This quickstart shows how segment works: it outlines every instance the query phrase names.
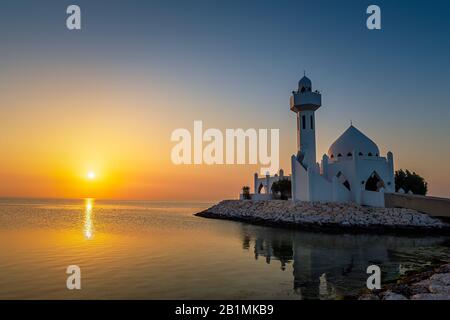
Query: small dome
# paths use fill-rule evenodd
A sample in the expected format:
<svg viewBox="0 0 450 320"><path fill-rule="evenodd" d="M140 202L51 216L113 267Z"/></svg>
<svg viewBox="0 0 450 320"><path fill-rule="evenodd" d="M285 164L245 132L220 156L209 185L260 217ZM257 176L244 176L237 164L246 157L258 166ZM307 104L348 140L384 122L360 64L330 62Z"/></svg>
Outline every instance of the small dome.
<svg viewBox="0 0 450 320"><path fill-rule="evenodd" d="M312 87L312 84L310 79L305 76L303 76L298 83L298 89L300 92L303 87L306 90L311 91Z"/></svg>
<svg viewBox="0 0 450 320"><path fill-rule="evenodd" d="M352 125L331 145L328 151L328 156L331 158L336 158L338 155L345 156L352 154L353 150L357 150L358 155L371 156L379 156L379 150L377 146L373 141Z"/></svg>

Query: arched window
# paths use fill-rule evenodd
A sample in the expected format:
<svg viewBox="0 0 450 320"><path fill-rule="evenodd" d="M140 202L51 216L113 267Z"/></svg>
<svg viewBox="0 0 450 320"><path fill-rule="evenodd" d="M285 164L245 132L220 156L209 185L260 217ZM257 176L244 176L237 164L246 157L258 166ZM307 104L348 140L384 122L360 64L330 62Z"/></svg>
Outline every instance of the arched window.
<svg viewBox="0 0 450 320"><path fill-rule="evenodd" d="M363 153L361 152L359 152L359 156L363 156Z"/></svg>
<svg viewBox="0 0 450 320"><path fill-rule="evenodd" d="M377 153L374 155L377 157L380 155Z"/></svg>
<svg viewBox="0 0 450 320"><path fill-rule="evenodd" d="M305 92L305 88L303 86L300 91L301 93Z"/></svg>
<svg viewBox="0 0 450 320"><path fill-rule="evenodd" d="M313 117L311 114L310 119L310 126L311 130L314 130L313 121Z"/></svg>
<svg viewBox="0 0 450 320"><path fill-rule="evenodd" d="M351 189L349 181L348 181L342 173L340 170L336 176L337 177L339 182L343 184L343 186L349 190L350 191Z"/></svg>
<svg viewBox="0 0 450 320"><path fill-rule="evenodd" d="M262 183L261 182L258 188L258 194L261 194L262 192L263 190L264 192L263 187L264 187Z"/></svg>
<svg viewBox="0 0 450 320"><path fill-rule="evenodd" d="M339 152L338 157L342 157L342 154L340 153Z"/></svg>
<svg viewBox="0 0 450 320"><path fill-rule="evenodd" d="M377 193L380 189L385 187L385 186L384 182L376 172L377 171L374 171L367 180L365 186L365 190L372 191L377 191Z"/></svg>
<svg viewBox="0 0 450 320"><path fill-rule="evenodd" d="M369 151L368 156L372 156L372 153L370 152Z"/></svg>
<svg viewBox="0 0 450 320"><path fill-rule="evenodd" d="M302 119L302 128L305 129L306 129L306 118L303 114Z"/></svg>
<svg viewBox="0 0 450 320"><path fill-rule="evenodd" d="M352 153L350 152L346 155L349 157L353 156L352 155Z"/></svg>
<svg viewBox="0 0 450 320"><path fill-rule="evenodd" d="M349 184L348 180L345 180L343 184L345 188L346 187L349 191L351 190L350 183Z"/></svg>
<svg viewBox="0 0 450 320"><path fill-rule="evenodd" d="M330 158L334 158L334 157L333 153Z"/></svg>

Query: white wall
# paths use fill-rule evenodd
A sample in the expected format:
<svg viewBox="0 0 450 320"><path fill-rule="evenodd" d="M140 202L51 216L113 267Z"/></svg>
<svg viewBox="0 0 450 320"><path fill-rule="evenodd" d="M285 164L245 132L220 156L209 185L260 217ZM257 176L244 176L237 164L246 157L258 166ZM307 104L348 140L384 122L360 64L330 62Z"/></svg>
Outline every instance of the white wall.
<svg viewBox="0 0 450 320"><path fill-rule="evenodd" d="M363 190L362 193L362 203L360 204L364 205L376 207L385 207L385 205L384 192L377 192L373 191Z"/></svg>
<svg viewBox="0 0 450 320"><path fill-rule="evenodd" d="M357 203L362 204L363 193L365 186L365 184L373 172L375 171L384 182L385 184L385 190L389 192L395 187L395 181L393 181L392 168L392 164L383 157L355 156L350 157L344 156L338 160L330 161L327 166L327 170L323 173L329 181L341 171L350 184L351 192L351 201L355 201ZM357 149L352 153L358 155Z"/></svg>
<svg viewBox="0 0 450 320"><path fill-rule="evenodd" d="M291 158L291 162L292 174L291 178L292 186L292 200L309 201L309 188L306 169L300 164L294 155Z"/></svg>
<svg viewBox="0 0 450 320"><path fill-rule="evenodd" d="M311 171L307 171L311 182L310 187L311 185L312 192L310 192L310 201L322 201L324 202L333 200L333 187L332 183L328 181L321 175Z"/></svg>
<svg viewBox="0 0 450 320"><path fill-rule="evenodd" d="M250 198L249 200L261 201L266 200L270 200L274 199L272 194L250 194ZM244 199L244 195L242 194L239 195L239 200L247 200L249 199Z"/></svg>
<svg viewBox="0 0 450 320"><path fill-rule="evenodd" d="M340 182L339 182L337 178L334 178L332 183L333 187L332 201L341 202L348 202L352 201L352 196L350 191Z"/></svg>

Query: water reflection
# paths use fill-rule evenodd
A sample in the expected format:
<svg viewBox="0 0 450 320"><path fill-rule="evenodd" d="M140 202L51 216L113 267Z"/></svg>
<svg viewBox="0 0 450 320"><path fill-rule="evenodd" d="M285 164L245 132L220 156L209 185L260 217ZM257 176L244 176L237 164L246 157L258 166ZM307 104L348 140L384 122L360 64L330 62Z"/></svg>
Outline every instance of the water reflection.
<svg viewBox="0 0 450 320"><path fill-rule="evenodd" d="M85 199L85 209L84 228L83 230L84 236L86 240L90 240L93 238L94 232L94 227L92 217L93 206L94 200L92 199Z"/></svg>
<svg viewBox="0 0 450 320"><path fill-rule="evenodd" d="M280 263L281 270L293 273L293 291L302 298L311 299L336 299L345 292L356 291L364 288L367 279L366 268L372 264L377 264L383 269L382 282L398 277L402 269L413 268L436 259L447 256L449 252L437 252L435 256L430 252L432 247L443 244L448 238L444 237L401 237L385 235L354 235L346 234L340 235L302 232L290 230L263 228L243 225L242 230L242 248L250 251L253 243L255 260L263 257L268 264L275 260Z"/></svg>
<svg viewBox="0 0 450 320"><path fill-rule="evenodd" d="M192 215L210 205L174 202L104 202L93 198L80 201L52 200L4 200L0 200L0 299L243 299L327 299L358 292L365 284L367 277L365 271L368 264L379 264L383 271L383 281L408 269L413 264L424 264L439 253L450 259L450 242L442 244L440 238L410 238L390 236L338 235L311 233L257 226L234 222L200 218ZM44 275L60 274L70 264L80 265L89 278L78 293L65 289L66 277L48 277Z"/></svg>

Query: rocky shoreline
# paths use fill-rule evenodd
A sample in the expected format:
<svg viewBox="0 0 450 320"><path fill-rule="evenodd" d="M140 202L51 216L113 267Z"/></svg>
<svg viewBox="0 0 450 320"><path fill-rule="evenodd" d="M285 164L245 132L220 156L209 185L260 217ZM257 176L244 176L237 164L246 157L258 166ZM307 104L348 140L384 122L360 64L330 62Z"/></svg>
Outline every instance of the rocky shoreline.
<svg viewBox="0 0 450 320"><path fill-rule="evenodd" d="M256 224L280 227L298 228L314 231L345 232L371 232L384 233L395 232L414 233L433 232L433 234L445 234L450 235L450 226L438 219L411 209L399 208L377 208L361 206L353 203L298 202L278 200L263 201L241 200L225 200L195 215L207 218L233 220Z"/></svg>
<svg viewBox="0 0 450 320"><path fill-rule="evenodd" d="M358 297L358 300L450 300L450 263L438 266L431 266L420 271L412 272L401 278L394 283L388 284L382 287L382 289L371 292L365 292Z"/></svg>

